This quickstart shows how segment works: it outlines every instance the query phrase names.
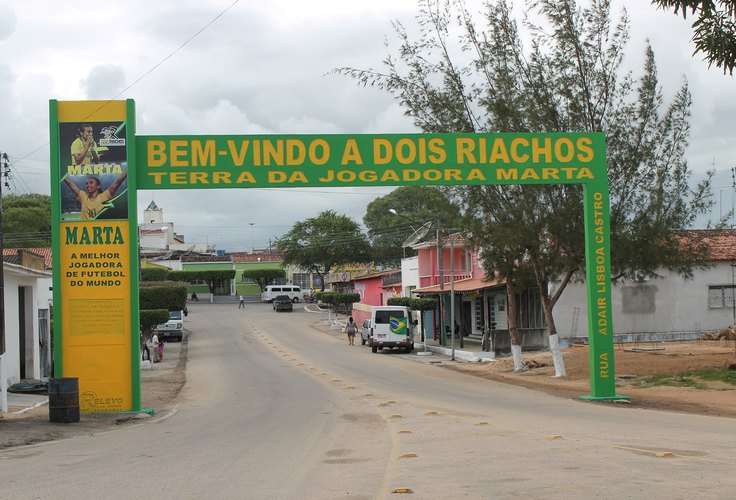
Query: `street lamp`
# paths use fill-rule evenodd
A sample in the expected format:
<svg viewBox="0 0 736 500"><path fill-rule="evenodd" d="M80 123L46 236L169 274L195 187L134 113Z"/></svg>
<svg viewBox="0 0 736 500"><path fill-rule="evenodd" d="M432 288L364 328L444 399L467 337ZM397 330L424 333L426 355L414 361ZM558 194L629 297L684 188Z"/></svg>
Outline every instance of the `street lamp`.
<svg viewBox="0 0 736 500"><path fill-rule="evenodd" d="M420 229L414 229L412 226L413 236L418 236L412 244L417 242L428 230L430 226L430 223L422 224L396 211L396 210L392 208L388 211L393 215L401 217L411 222L420 226ZM424 330L424 323L422 320L422 331L423 351L417 353L417 355L431 355L432 353L427 348L426 332ZM443 323L442 319L442 305L440 300L439 306L440 308L440 322ZM439 221L437 222L438 228L437 236L438 240L437 247L439 250ZM402 246L405 250L407 243L412 240L409 237ZM422 228L425 228L423 233L420 235L419 231L422 231ZM441 264L441 255L438 254L439 261ZM441 267L440 263L437 267ZM441 283L439 287L442 287Z"/></svg>
<svg viewBox="0 0 736 500"><path fill-rule="evenodd" d="M142 280L142 253L141 238L146 235L151 234L158 232L167 233L165 232L169 230L168 226L163 226L163 227L150 230L141 230L139 226L138 231L138 270L139 284Z"/></svg>

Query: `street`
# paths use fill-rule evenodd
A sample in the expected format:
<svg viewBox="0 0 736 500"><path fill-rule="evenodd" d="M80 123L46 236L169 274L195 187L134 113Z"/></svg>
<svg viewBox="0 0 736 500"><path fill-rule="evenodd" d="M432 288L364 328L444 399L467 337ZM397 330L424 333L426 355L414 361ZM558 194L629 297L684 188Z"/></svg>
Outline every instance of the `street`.
<svg viewBox="0 0 736 500"><path fill-rule="evenodd" d="M0 479L9 498L227 498L280 499L393 498L403 493L413 493L412 498L732 498L736 487L736 443L733 419L641 410L613 404L599 404L559 398L450 371L438 366L439 358L389 352L372 353L365 345L348 346L345 336L328 334L311 326L326 315L305 312L303 303L295 304L294 312L274 312L270 304L248 304L241 310L234 304L191 304L184 326L189 332L186 382L174 410L141 423L100 434L0 451Z"/></svg>

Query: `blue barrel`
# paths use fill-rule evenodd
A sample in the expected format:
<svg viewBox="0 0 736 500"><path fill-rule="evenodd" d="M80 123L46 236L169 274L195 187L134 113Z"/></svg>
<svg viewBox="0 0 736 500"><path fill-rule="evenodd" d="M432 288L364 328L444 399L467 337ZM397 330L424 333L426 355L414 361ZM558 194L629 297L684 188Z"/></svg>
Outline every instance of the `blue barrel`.
<svg viewBox="0 0 736 500"><path fill-rule="evenodd" d="M49 421L57 423L66 423L79 422L80 418L79 399L79 391L78 378L50 378L49 383L48 395L49 397Z"/></svg>

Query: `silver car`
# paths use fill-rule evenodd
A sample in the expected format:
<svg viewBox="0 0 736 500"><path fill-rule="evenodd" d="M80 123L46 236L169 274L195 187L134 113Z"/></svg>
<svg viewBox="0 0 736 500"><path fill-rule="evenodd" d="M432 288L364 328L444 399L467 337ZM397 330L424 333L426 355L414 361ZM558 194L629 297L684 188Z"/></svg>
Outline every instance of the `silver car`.
<svg viewBox="0 0 736 500"><path fill-rule="evenodd" d="M361 344L364 345L371 342L372 332L372 327L370 319L366 319L363 323L361 329Z"/></svg>

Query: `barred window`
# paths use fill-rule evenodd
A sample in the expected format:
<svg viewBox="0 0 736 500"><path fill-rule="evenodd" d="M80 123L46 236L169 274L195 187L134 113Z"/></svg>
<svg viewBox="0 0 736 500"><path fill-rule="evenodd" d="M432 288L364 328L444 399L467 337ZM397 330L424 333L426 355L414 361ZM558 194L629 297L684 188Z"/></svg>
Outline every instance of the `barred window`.
<svg viewBox="0 0 736 500"><path fill-rule="evenodd" d="M310 273L294 273L292 277L293 284L302 288L303 289L307 289L311 287L310 280Z"/></svg>
<svg viewBox="0 0 736 500"><path fill-rule="evenodd" d="M518 307L518 328L546 328L546 324L540 294L538 288L529 288L518 294L517 293Z"/></svg>
<svg viewBox="0 0 736 500"><path fill-rule="evenodd" d="M708 295L708 305L709 309L716 309L733 308L735 303L734 292L736 289L736 285L720 285L718 286L709 286Z"/></svg>

